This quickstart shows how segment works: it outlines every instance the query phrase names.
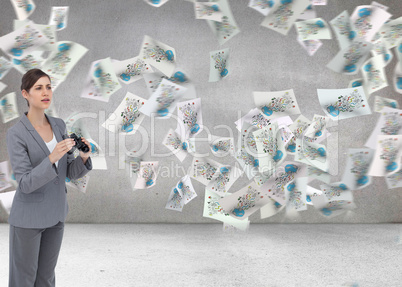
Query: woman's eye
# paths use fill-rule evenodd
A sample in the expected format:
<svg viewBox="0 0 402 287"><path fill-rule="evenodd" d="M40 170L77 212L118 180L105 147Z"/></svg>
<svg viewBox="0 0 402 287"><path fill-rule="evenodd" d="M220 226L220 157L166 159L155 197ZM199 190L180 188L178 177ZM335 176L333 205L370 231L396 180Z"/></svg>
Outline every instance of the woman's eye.
<svg viewBox="0 0 402 287"><path fill-rule="evenodd" d="M52 89L50 85L49 87L46 88L49 90L51 90Z"/></svg>

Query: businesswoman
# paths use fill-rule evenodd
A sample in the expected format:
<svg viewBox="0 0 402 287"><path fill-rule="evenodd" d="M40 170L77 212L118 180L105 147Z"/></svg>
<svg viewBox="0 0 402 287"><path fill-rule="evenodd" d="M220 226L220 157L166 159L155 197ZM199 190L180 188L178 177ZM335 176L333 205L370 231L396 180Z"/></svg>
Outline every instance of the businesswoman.
<svg viewBox="0 0 402 287"><path fill-rule="evenodd" d="M82 138L83 142L90 148L89 152L85 153L81 151L77 158L67 153L75 143L73 139L69 138L63 140L63 136L66 132L66 125L62 119L47 116L44 112L50 105L52 98L52 92L50 78L47 74L38 69L31 69L23 76L21 87L22 95L27 101L29 109L7 133L7 146L11 165L18 185L9 217L10 231L10 244L9 287L40 287L55 286L55 269L61 245L64 228L64 223L68 210L66 196L65 177L72 179L83 177L93 167L89 156L91 151L89 142Z"/></svg>

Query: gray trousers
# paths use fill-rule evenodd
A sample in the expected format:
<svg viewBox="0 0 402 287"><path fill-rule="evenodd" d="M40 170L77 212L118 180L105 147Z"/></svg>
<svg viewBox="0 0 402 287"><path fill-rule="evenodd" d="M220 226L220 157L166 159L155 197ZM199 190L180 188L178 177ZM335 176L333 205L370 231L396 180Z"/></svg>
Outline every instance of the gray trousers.
<svg viewBox="0 0 402 287"><path fill-rule="evenodd" d="M55 269L62 241L64 229L64 223L60 222L54 226L48 228L42 229L21 228L10 225L10 251L9 256L10 260L9 265L9 287L51 287L55 286Z"/></svg>

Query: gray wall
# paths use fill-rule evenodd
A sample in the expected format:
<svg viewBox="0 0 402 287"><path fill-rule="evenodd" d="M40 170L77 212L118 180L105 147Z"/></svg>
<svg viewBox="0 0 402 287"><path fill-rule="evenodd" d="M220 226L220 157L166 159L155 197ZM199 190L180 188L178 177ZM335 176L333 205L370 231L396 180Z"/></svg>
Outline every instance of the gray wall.
<svg viewBox="0 0 402 287"><path fill-rule="evenodd" d="M187 1L171 0L160 8L151 7L142 0L122 1L89 0L83 1L53 1L35 0L37 7L30 19L39 24L48 24L51 6L70 6L67 28L57 33L58 41L67 40L77 42L88 48L88 52L75 67L67 79L55 92L54 101L60 117L65 119L75 111L97 113L97 119L87 119L87 127L91 135L107 153L108 170L95 170L91 172L87 193L83 194L71 188L68 194L70 207L69 222L109 223L114 222L139 222L198 223L217 222L202 217L204 198L204 186L192 179L198 197L184 207L182 213L164 209L171 188L185 174L181 173L163 178L159 177L156 186L150 189L132 191L125 170L120 170L118 164L119 141L117 136L101 127L105 116L114 111L128 91L145 98L150 98L143 80L125 86L112 96L109 103L80 98L81 93L91 62L108 57L119 60L127 59L138 55L144 34L176 48L178 66L185 70L195 85L198 97L202 98L202 112L205 128L197 138L207 138L206 127L215 135L229 136L229 132L215 127L222 124L229 126L237 139L238 134L234 124L240 113L244 116L254 105L252 91L275 91L293 88L303 115L311 119L316 114L323 114L318 101L316 88L346 88L350 80L361 76L346 76L335 73L324 66L338 53L337 39L323 40L323 45L313 57L309 57L297 41L294 27L286 36L260 26L264 16L247 6L248 1L230 0L231 9L241 32L221 47L206 22L194 18L193 4ZM329 220L323 217L312 207L294 217L287 217L283 212L262 221L258 212L249 217L252 223L297 222L320 223L353 223L400 222L402 218L401 207L401 189L387 190L384 178L374 178L373 184L363 190L353 192L357 209ZM337 146L331 154L332 161L331 170L334 174L333 181L339 180L342 174L348 148L362 148L375 125L379 115L374 114L341 121L337 126L330 128ZM209 83L209 51L230 47L230 58L231 74L221 82ZM351 14L357 5L371 4L370 0L353 1L345 0L329 0L328 6L316 6L317 16L329 21L346 9ZM25 102L19 92L21 74L13 69L3 80L8 86L2 95L14 91L18 93L18 105L20 114L27 110ZM15 14L10 1L2 0L1 6L0 35L11 33ZM166 148L161 144L168 128L176 129L176 120L156 120L154 145L157 152L167 152ZM189 155L182 164L174 155L162 158L152 157L149 147L143 156L143 160L159 160L159 165L167 171L172 165L189 169L192 159ZM6 132L17 120L0 125L0 161L8 160L5 137ZM375 95L398 99L401 106L400 96L390 86L372 95L368 102L372 108ZM400 0L389 0L382 3L389 6L394 19L402 15L402 4ZM125 138L126 149L139 148L143 139L138 134ZM249 182L244 175L231 188L231 192L237 191ZM386 68L389 83L396 62L395 58ZM211 158L223 163L235 164L235 158L215 158L211 154ZM146 117L142 124L147 131L151 131L151 119ZM196 144L199 151L208 152L209 148L205 142ZM1 209L0 222L6 222L7 215ZM319 182L311 184L318 188Z"/></svg>

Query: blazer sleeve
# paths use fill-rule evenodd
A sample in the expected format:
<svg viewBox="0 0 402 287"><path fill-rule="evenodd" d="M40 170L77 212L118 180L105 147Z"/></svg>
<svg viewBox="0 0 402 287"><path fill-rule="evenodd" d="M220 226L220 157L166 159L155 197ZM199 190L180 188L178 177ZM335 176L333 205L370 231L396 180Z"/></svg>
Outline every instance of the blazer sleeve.
<svg viewBox="0 0 402 287"><path fill-rule="evenodd" d="M70 179L77 179L82 177L87 174L91 169L92 171L92 162L90 157L89 157L84 165L83 160L79 155L75 159L73 154L68 154L67 152L67 177ZM61 119L62 129L64 132L64 134L67 134L66 126L64 122Z"/></svg>
<svg viewBox="0 0 402 287"><path fill-rule="evenodd" d="M31 193L43 186L56 177L57 177L57 173L50 161L49 157L46 156L37 166L33 167L29 156L27 146L22 136L18 134L17 129L12 129L12 128L7 131L7 147L10 159L10 163L19 186L19 190L24 193Z"/></svg>

